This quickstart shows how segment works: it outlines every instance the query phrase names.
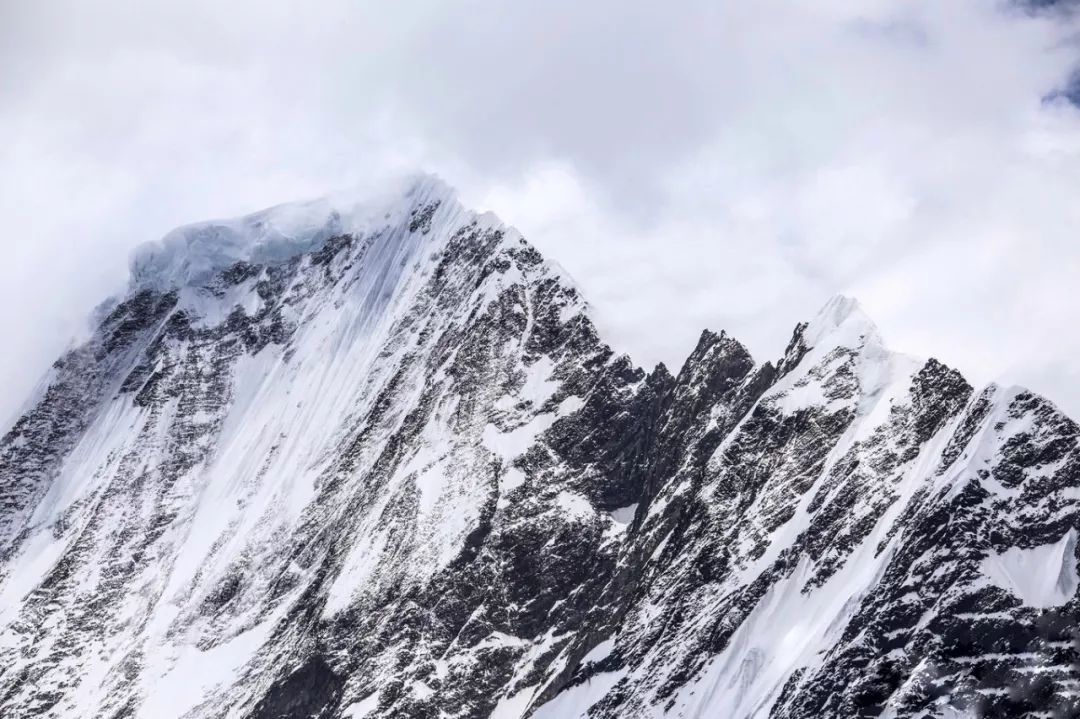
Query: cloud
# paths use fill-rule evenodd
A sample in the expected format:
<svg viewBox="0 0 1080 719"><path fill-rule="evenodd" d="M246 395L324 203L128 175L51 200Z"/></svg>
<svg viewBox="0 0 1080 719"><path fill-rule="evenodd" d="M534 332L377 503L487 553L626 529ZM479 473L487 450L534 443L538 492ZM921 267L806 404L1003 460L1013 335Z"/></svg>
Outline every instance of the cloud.
<svg viewBox="0 0 1080 719"><path fill-rule="evenodd" d="M466 201L496 211L576 276L616 343L641 362L679 364L704 326L729 329L764 360L779 353L793 325L838 290L858 295L896 348L938 356L982 382L1001 375L1047 393L1080 417L1080 302L1075 299L1080 208L1071 196L1080 172L1080 112L1068 100L1077 57L1074 13L1065 8L974 2L761 2L755 3L517 2L292 3L138 3L107 0L92 5L70 2L6 4L0 18L0 209L6 219L0 286L0 331L15 350L0 361L0 414L14 405L102 296L122 284L130 248L184 222L242 213L419 168L433 169L460 188Z"/></svg>

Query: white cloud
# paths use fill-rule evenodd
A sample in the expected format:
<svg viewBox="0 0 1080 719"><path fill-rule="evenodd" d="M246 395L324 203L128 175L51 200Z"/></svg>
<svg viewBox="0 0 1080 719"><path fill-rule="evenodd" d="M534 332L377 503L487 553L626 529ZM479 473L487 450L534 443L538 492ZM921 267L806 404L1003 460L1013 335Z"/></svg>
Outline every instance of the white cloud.
<svg viewBox="0 0 1080 719"><path fill-rule="evenodd" d="M122 281L129 248L186 221L236 214L421 167L441 172L470 201L497 211L575 275L617 342L642 362L679 364L703 326L729 329L763 359L777 355L793 326L837 290L857 294L897 348L938 356L982 382L1001 374L1045 392L1080 416L1080 303L1073 288L1080 274L1080 205L1071 197L1080 175L1080 111L1041 99L1067 79L1076 60L1073 19L1026 13L994 2L683 2L360 3L139 3L8 3L0 12L0 209L6 221L0 281L0 329L10 349L0 361L0 415L15 405L97 300Z"/></svg>

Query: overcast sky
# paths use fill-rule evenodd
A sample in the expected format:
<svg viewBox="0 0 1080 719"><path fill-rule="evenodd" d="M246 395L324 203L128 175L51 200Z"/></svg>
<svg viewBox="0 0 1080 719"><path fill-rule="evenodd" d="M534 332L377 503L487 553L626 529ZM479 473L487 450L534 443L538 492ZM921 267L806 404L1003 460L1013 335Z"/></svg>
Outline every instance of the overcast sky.
<svg viewBox="0 0 1080 719"><path fill-rule="evenodd" d="M1080 111L1067 100L1070 76L1080 62L1077 28L1067 5L1037 12L993 0L838 0L819 2L562 2L234 2L0 1L0 243L0 416L14 410L100 299L124 286L130 249L189 221L242 214L279 202L312 197L418 169L440 173L472 207L494 210L576 277L612 341L641 363L679 365L703 327L729 330L763 360L779 355L794 325L839 291L858 297L896 350L936 356L979 383L996 379L1029 385L1080 417Z"/></svg>

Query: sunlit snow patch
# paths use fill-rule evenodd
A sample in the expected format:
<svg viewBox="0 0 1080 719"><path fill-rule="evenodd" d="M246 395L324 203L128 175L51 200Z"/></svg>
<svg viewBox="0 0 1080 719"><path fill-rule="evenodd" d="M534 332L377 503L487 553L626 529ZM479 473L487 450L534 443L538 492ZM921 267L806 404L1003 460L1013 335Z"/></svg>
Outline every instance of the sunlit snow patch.
<svg viewBox="0 0 1080 719"><path fill-rule="evenodd" d="M343 717L350 719L363 719L368 716L377 709L379 700L379 692L374 692L358 702L353 703L344 710Z"/></svg>
<svg viewBox="0 0 1080 719"><path fill-rule="evenodd" d="M993 584L1011 593L1028 606L1043 609L1061 605L1067 602L1076 594L1078 583L1075 554L1077 539L1077 529L1071 529L1056 542L1025 549L1011 547L1001 554L992 553L983 560L981 567L983 573Z"/></svg>

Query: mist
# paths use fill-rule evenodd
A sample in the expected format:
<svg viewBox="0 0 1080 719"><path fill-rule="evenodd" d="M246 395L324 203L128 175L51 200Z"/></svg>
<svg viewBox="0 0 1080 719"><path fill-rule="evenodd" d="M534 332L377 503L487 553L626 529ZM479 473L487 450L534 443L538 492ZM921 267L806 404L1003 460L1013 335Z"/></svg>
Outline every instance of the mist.
<svg viewBox="0 0 1080 719"><path fill-rule="evenodd" d="M387 178L419 170L437 173L458 189L466 205L494 211L575 277L613 343L646 366L661 360L677 368L704 327L728 330L762 361L777 357L797 323L839 291L858 297L893 347L955 365L973 381L1027 384L1080 418L1079 204L1080 116L1069 87L1078 63L1076 21L1068 8L977 2L674 3L393 3L137 3L6 3L0 10L0 211L5 219L0 277L0 329L7 348L0 359L0 418L13 413L58 354L83 335L93 306L125 286L130 252L182 223L247 213L276 203L374 187Z"/></svg>

